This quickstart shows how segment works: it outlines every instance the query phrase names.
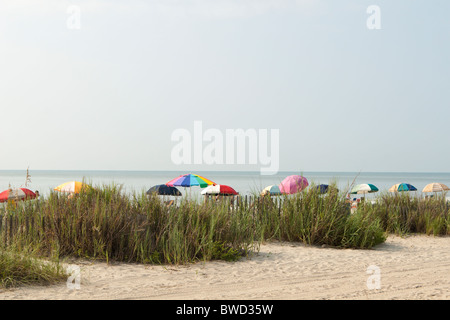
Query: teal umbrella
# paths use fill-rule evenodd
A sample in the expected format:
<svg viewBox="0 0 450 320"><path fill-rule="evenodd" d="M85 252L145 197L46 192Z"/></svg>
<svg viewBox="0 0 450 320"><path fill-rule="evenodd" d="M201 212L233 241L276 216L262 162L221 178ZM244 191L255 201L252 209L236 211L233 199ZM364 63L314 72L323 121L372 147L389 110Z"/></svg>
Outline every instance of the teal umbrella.
<svg viewBox="0 0 450 320"><path fill-rule="evenodd" d="M416 188L410 184L406 183L400 183L392 186L388 191L391 192L395 192L412 191L417 191L417 188Z"/></svg>
<svg viewBox="0 0 450 320"><path fill-rule="evenodd" d="M261 195L281 195L282 193L277 185L273 185L265 187L261 193Z"/></svg>

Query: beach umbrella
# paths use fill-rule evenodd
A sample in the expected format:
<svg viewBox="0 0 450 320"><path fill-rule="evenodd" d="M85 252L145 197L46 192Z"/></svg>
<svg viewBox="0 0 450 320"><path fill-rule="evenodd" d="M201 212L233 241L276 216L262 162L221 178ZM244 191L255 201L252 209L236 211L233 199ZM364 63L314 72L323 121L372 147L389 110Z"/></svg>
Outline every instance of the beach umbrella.
<svg viewBox="0 0 450 320"><path fill-rule="evenodd" d="M182 196L181 192L175 187L169 186L165 184L160 184L162 185L157 185L152 187L146 192L147 194L156 193L157 195L176 196Z"/></svg>
<svg viewBox="0 0 450 320"><path fill-rule="evenodd" d="M77 181L69 181L71 182L67 182L60 185L53 189L60 192L75 193L77 194L81 192L82 189L86 188L90 188L90 186L84 183Z"/></svg>
<svg viewBox="0 0 450 320"><path fill-rule="evenodd" d="M25 200L34 199L37 197L36 193L26 188L17 188L13 189L9 189L4 191L0 193L0 202L4 202L12 200Z"/></svg>
<svg viewBox="0 0 450 320"><path fill-rule="evenodd" d="M283 194L282 193L278 185L271 185L266 187L262 190L262 191L260 195L264 196L265 195L271 195L275 196Z"/></svg>
<svg viewBox="0 0 450 320"><path fill-rule="evenodd" d="M214 185L217 184L210 180L198 175L194 174L185 174L173 179L166 183L166 185L171 186L179 186L186 187L199 186L202 188L204 188L210 185Z"/></svg>
<svg viewBox="0 0 450 320"><path fill-rule="evenodd" d="M201 193L201 195L235 195L239 194L231 187L226 185L213 185L206 187Z"/></svg>
<svg viewBox="0 0 450 320"><path fill-rule="evenodd" d="M315 187L318 192L322 194L324 194L331 191L334 191L338 192L339 191L336 187L325 184L321 184Z"/></svg>
<svg viewBox="0 0 450 320"><path fill-rule="evenodd" d="M302 176L298 175L293 175L286 177L278 186L281 192L287 194L292 194L300 192L308 186L309 184L306 178Z"/></svg>
<svg viewBox="0 0 450 320"><path fill-rule="evenodd" d="M417 188L411 185L412 184L404 183L400 183L392 186L388 191L391 192L395 192L412 191L417 191Z"/></svg>
<svg viewBox="0 0 450 320"><path fill-rule="evenodd" d="M444 184L440 183L431 183L427 185L426 185L422 191L423 192L442 192L450 190L450 188Z"/></svg>
<svg viewBox="0 0 450 320"><path fill-rule="evenodd" d="M353 194L360 194L373 193L379 191L377 187L372 184L359 184L355 186L354 186L351 191L350 193Z"/></svg>

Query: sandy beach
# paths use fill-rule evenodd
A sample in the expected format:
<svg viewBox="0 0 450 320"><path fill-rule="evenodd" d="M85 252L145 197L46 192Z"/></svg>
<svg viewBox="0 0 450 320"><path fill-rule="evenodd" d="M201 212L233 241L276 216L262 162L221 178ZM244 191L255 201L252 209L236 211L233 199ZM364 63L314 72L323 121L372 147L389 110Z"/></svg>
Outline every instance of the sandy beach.
<svg viewBox="0 0 450 320"><path fill-rule="evenodd" d="M49 299L62 300L91 299L176 300L209 299L247 300L260 299L288 300L297 299L343 299L348 300L359 299L450 299L450 237L414 236L403 237L389 236L387 241L371 250L338 249L323 247L312 247L297 243L286 243L272 242L262 245L259 253L236 262L217 261L179 266L155 266L119 263L109 265L103 262L77 261L80 271L81 282L79 289L68 289L67 283L44 287L24 287L0 291L0 299L6 300L17 299ZM379 276L368 271L369 266L376 266L379 271ZM368 281L369 277L378 276L378 282Z"/></svg>

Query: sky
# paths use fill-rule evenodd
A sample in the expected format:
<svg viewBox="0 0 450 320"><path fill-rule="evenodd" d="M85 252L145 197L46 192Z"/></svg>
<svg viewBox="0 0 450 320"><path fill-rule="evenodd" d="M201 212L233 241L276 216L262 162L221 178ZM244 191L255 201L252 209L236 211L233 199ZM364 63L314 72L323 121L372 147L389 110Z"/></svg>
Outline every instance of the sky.
<svg viewBox="0 0 450 320"><path fill-rule="evenodd" d="M280 133L278 139L269 140L268 150L276 150L271 160L279 171L376 172L450 172L450 143L448 125L450 117L450 2L446 0L369 0L70 0L24 0L6 1L0 0L0 170L130 170L258 170L264 166L261 145L247 145L246 152L259 151L256 163L246 158L245 163L194 162L194 148L204 151L208 142L200 135L200 146L195 144L195 123L201 123L203 135L209 129L225 138L227 130L240 129L257 133L258 144L262 139L261 130ZM191 133L192 161L179 164L172 153L182 140L174 141L174 132ZM222 155L225 159L228 141L223 141ZM367 10L372 4L378 7L377 13Z"/></svg>

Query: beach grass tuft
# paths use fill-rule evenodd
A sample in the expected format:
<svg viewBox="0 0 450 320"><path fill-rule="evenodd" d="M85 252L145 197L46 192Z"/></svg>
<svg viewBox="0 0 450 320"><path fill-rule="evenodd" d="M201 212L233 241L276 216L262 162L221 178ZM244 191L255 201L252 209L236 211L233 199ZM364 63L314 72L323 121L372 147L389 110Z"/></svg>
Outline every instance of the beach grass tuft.
<svg viewBox="0 0 450 320"><path fill-rule="evenodd" d="M67 279L67 275L62 266L57 262L43 260L37 255L29 251L27 252L23 250L19 253L13 248L8 249L0 249L0 287L8 288L26 285L48 285L58 283Z"/></svg>
<svg viewBox="0 0 450 320"><path fill-rule="evenodd" d="M370 215L378 217L384 230L390 233L400 235L411 234L415 233L422 234L440 236L450 235L450 205L447 200L445 194L438 194L428 198L423 198L412 195L408 193L382 193L375 204L368 202L360 206L357 211L365 215Z"/></svg>
<svg viewBox="0 0 450 320"><path fill-rule="evenodd" d="M0 246L14 246L15 248L32 247L40 254L47 257L58 258L68 256L82 258L148 263L166 263L177 264L225 257L229 259L234 253L244 254L254 247L254 232L248 229L251 225L242 224L243 220L240 215L229 214L228 206L220 205L203 204L185 199L177 206L167 207L157 195L134 194L130 197L125 195L117 185L88 189L73 197L53 192L45 199L33 202L22 203L16 208L10 208L3 214L7 225L11 225L9 232L0 232L3 237Z"/></svg>
<svg viewBox="0 0 450 320"><path fill-rule="evenodd" d="M278 207L267 205L263 206L262 216L265 233L265 238L272 238L283 241L299 241L311 245L325 245L343 248L370 248L385 241L385 232L381 227L379 218L362 213L351 215L350 206L343 195L330 187L333 191L323 194L313 186L300 193L280 197Z"/></svg>

